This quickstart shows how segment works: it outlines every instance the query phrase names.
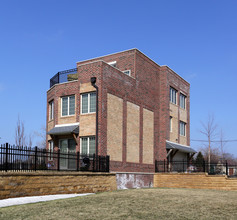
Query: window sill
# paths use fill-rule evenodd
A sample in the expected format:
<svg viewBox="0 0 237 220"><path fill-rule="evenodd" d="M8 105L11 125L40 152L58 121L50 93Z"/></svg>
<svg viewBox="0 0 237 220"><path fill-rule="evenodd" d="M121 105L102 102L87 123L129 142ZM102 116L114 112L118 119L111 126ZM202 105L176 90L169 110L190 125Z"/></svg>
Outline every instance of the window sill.
<svg viewBox="0 0 237 220"><path fill-rule="evenodd" d="M177 106L179 105L172 102L169 103L176 106Z"/></svg>
<svg viewBox="0 0 237 220"><path fill-rule="evenodd" d="M71 117L75 117L75 113L74 115L68 115L62 116L59 118L66 118Z"/></svg>
<svg viewBox="0 0 237 220"><path fill-rule="evenodd" d="M95 112L91 112L93 113L81 113L80 115L84 116L85 115L92 115L97 113Z"/></svg>

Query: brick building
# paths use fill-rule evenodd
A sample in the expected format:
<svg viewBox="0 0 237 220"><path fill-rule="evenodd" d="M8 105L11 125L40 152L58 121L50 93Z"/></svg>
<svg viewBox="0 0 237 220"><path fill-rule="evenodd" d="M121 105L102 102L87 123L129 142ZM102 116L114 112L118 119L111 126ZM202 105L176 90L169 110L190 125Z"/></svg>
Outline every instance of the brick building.
<svg viewBox="0 0 237 220"><path fill-rule="evenodd" d="M47 138L48 148L69 151L78 151L82 154L95 154L98 150L98 155L110 155L110 170L128 172L154 172L155 160L188 160L195 152L190 146L190 85L182 78L167 66L160 66L137 49L132 49L126 51L78 62L76 69L60 72L51 79L51 87L47 93ZM98 89L98 123L96 123L96 89L91 82L91 77L96 77L96 85ZM98 147L96 151L96 129L98 133ZM70 165L65 164L65 168Z"/></svg>

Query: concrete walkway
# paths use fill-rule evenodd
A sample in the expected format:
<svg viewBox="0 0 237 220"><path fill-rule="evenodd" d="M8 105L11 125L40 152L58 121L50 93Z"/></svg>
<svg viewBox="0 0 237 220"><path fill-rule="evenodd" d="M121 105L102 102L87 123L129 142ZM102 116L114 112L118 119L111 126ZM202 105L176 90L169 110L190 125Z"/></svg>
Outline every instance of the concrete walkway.
<svg viewBox="0 0 237 220"><path fill-rule="evenodd" d="M43 202L48 201L60 199L72 198L73 197L84 196L93 194L95 193L87 193L83 194L64 194L52 195L38 196L20 197L16 198L12 198L0 200L0 208L3 207L11 206L15 205L19 205L31 203Z"/></svg>

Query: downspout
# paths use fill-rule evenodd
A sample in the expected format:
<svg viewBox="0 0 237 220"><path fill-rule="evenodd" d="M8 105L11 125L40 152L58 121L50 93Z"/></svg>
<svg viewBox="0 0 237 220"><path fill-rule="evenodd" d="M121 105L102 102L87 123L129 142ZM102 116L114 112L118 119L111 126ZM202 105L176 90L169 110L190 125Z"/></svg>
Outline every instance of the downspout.
<svg viewBox="0 0 237 220"><path fill-rule="evenodd" d="M96 83L96 77L91 77L91 82L92 86L96 89L96 157L98 157L98 86L94 83Z"/></svg>

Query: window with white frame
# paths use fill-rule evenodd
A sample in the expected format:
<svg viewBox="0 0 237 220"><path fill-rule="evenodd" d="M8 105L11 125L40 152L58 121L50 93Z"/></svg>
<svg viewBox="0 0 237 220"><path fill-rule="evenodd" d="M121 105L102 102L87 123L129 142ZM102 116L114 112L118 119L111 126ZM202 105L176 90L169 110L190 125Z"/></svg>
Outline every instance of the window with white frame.
<svg viewBox="0 0 237 220"><path fill-rule="evenodd" d="M181 93L180 94L180 107L184 109L186 109L186 96Z"/></svg>
<svg viewBox="0 0 237 220"><path fill-rule="evenodd" d="M62 116L67 116L74 115L75 113L75 95L71 95L73 96L66 96L61 98L62 104L61 113L62 111Z"/></svg>
<svg viewBox="0 0 237 220"><path fill-rule="evenodd" d="M171 87L170 88L170 101L171 103L176 104L177 102L177 90Z"/></svg>
<svg viewBox="0 0 237 220"><path fill-rule="evenodd" d="M172 116L170 116L169 126L170 128L170 132L172 132Z"/></svg>
<svg viewBox="0 0 237 220"><path fill-rule="evenodd" d="M182 136L186 136L186 123L182 121L180 121L180 135Z"/></svg>
<svg viewBox="0 0 237 220"><path fill-rule="evenodd" d="M83 155L91 155L95 154L95 136L90 136L92 137L81 137L80 140L80 154Z"/></svg>
<svg viewBox="0 0 237 220"><path fill-rule="evenodd" d="M49 102L49 120L53 120L54 118L54 101L53 100Z"/></svg>
<svg viewBox="0 0 237 220"><path fill-rule="evenodd" d="M129 76L131 75L131 70L126 70L122 71L123 73Z"/></svg>
<svg viewBox="0 0 237 220"><path fill-rule="evenodd" d="M84 114L88 113L92 113L96 112L96 93L94 92L92 93L86 93L81 95L81 113Z"/></svg>
<svg viewBox="0 0 237 220"><path fill-rule="evenodd" d="M116 63L118 62L115 61L111 61L113 62L109 62L108 64L114 67L116 67Z"/></svg>
<svg viewBox="0 0 237 220"><path fill-rule="evenodd" d="M49 156L49 160L52 160L53 158L54 145L53 141L49 141L49 150L48 148Z"/></svg>

